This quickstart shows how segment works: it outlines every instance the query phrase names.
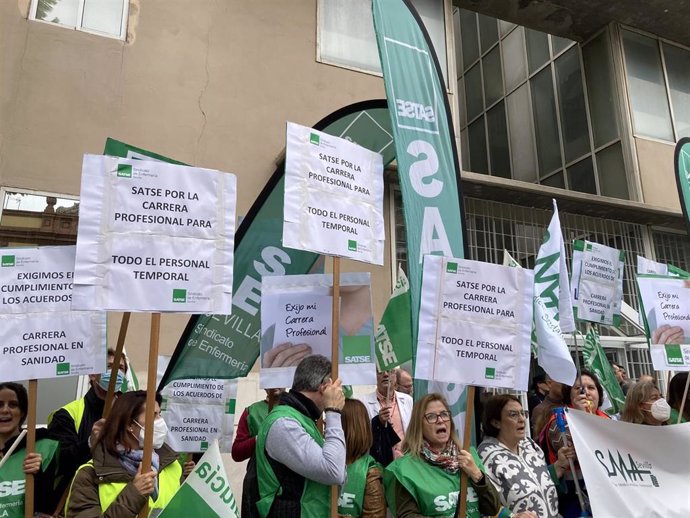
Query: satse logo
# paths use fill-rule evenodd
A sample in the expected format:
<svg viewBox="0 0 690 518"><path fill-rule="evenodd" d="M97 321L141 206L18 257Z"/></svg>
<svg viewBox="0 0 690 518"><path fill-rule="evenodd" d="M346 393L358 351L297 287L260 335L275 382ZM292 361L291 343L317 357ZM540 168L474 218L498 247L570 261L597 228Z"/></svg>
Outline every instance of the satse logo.
<svg viewBox="0 0 690 518"><path fill-rule="evenodd" d="M18 480L1 482L0 483L0 497L6 497L11 496L20 495L25 493L25 479Z"/></svg>
<svg viewBox="0 0 690 518"><path fill-rule="evenodd" d="M409 118L417 120L421 120L432 123L436 122L436 119L433 107L430 105L425 106L423 104L410 101L406 101L401 99L396 99L396 105L397 115L400 117Z"/></svg>

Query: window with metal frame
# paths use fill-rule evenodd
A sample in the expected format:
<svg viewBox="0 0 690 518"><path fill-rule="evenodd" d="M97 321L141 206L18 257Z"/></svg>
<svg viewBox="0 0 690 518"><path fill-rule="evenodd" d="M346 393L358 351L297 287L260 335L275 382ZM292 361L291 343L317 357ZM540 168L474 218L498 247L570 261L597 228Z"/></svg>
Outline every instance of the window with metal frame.
<svg viewBox="0 0 690 518"><path fill-rule="evenodd" d="M29 19L54 24L62 27L91 33L103 36L125 40L127 32L127 20L129 8L129 0L32 0L29 13Z"/></svg>

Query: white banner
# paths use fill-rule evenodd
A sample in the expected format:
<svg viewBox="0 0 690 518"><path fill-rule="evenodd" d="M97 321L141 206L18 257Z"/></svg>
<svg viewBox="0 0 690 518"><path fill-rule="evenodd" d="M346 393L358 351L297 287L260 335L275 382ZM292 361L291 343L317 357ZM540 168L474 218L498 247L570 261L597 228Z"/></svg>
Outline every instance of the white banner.
<svg viewBox="0 0 690 518"><path fill-rule="evenodd" d="M106 329L106 313L88 311L78 312L70 310L72 295L75 253L74 245L37 248L4 248L1 252L0 283L0 348L2 360L0 364L0 380L6 381L49 378L90 374L105 371Z"/></svg>
<svg viewBox="0 0 690 518"><path fill-rule="evenodd" d="M638 275L637 280L641 301L641 310L645 316L648 328L652 360L655 370L667 370L690 371L690 280L674 277L647 275Z"/></svg>
<svg viewBox="0 0 690 518"><path fill-rule="evenodd" d="M623 293L624 252L604 245L581 240L576 240L573 246L573 259L572 268L573 272L571 286L575 317L578 319L608 325L620 326L621 318L621 304Z"/></svg>
<svg viewBox="0 0 690 518"><path fill-rule="evenodd" d="M297 364L308 355L319 354L331 359L332 313L332 275L318 274L314 275L262 276L261 325L262 330L260 384L261 388L291 387ZM374 351L373 320L369 272L356 273L343 273L340 277L340 338L339 375L345 385L370 385L376 383L376 359Z"/></svg>
<svg viewBox="0 0 690 518"><path fill-rule="evenodd" d="M156 162L85 154L83 164L73 307L77 309L93 309L135 311L159 311L228 314L231 308L236 192L236 179L234 175L218 171Z"/></svg>
<svg viewBox="0 0 690 518"><path fill-rule="evenodd" d="M690 423L660 427L634 424L605 419L575 410L569 410L567 416L579 463L583 472L594 518L623 517L666 518L687 518L690 514L690 494L687 489L690 478L690 454L688 448L690 441Z"/></svg>
<svg viewBox="0 0 690 518"><path fill-rule="evenodd" d="M197 452L206 451L212 441L218 439L221 453L230 453L232 444L235 408L237 393L237 380L201 379L189 379L185 380L177 380L165 386L161 393L164 399L160 414L165 420L169 430L167 442L176 452Z"/></svg>
<svg viewBox="0 0 690 518"><path fill-rule="evenodd" d="M383 213L383 160L381 155L366 149L347 140L292 123L287 123L283 246L344 257L383 266L385 232Z"/></svg>
<svg viewBox="0 0 690 518"><path fill-rule="evenodd" d="M427 255L424 259L419 328L415 373L415 378L489 387L513 388L519 390L527 390L530 353L530 339L532 323L533 272L529 270L461 259Z"/></svg>

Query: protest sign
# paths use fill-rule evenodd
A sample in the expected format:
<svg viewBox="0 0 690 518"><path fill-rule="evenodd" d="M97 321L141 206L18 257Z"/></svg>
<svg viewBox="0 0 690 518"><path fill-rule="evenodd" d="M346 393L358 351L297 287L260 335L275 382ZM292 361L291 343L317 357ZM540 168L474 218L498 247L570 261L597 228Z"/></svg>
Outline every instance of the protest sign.
<svg viewBox="0 0 690 518"><path fill-rule="evenodd" d="M644 275L637 275L637 281L641 302L641 309L646 319L648 337L650 341L650 351L653 364L656 370L677 370L686 371L690 370L690 281L682 278L664 276Z"/></svg>
<svg viewBox="0 0 690 518"><path fill-rule="evenodd" d="M165 386L161 392L163 403L161 407L161 415L167 423L169 432L166 441L176 452L197 452L206 451L214 440L218 440L221 453L230 453L232 445L235 408L237 393L237 380L201 379L191 379L187 380L176 380Z"/></svg>
<svg viewBox="0 0 690 518"><path fill-rule="evenodd" d="M642 256L637 256L637 274L648 274L663 275L665 276L669 274L668 265L650 260Z"/></svg>
<svg viewBox="0 0 690 518"><path fill-rule="evenodd" d="M333 276L329 275L264 276L262 280L261 317L262 328L260 386L266 388L291 386L296 366L303 358L312 354L320 354L331 359L331 342L333 333L331 323ZM340 315L338 332L340 339L339 355L340 377L345 385L376 384L372 309L370 285L370 273L343 273L340 277Z"/></svg>
<svg viewBox="0 0 690 518"><path fill-rule="evenodd" d="M690 497L687 490L687 482L690 478L690 465L686 448L690 440L690 423L670 426L647 426L600 418L580 411L569 409L567 416L568 423L577 453L577 458L585 479L593 517L635 516L640 517L684 518L690 515Z"/></svg>
<svg viewBox="0 0 690 518"><path fill-rule="evenodd" d="M210 445L208 450L199 461L191 475L187 478L159 516L159 518L187 518L191 516L207 518L239 518L240 514L231 487L217 443L215 440Z"/></svg>
<svg viewBox="0 0 690 518"><path fill-rule="evenodd" d="M576 319L608 325L619 326L621 321L621 304L623 292L623 276L625 252L601 244L580 240L576 240L573 245L572 279L571 286L574 314Z"/></svg>
<svg viewBox="0 0 690 518"><path fill-rule="evenodd" d="M85 154L83 163L80 211L75 270L73 308L78 309L230 313L231 304L236 192L236 180L234 175L218 171L157 162Z"/></svg>
<svg viewBox="0 0 690 518"><path fill-rule="evenodd" d="M400 266L397 275L397 280L390 298L376 331L375 342L375 350L378 369L382 371L390 370L412 359L413 354L411 305L408 279Z"/></svg>
<svg viewBox="0 0 690 518"><path fill-rule="evenodd" d="M585 367L596 375L607 395L611 408L602 405L602 409L611 414L615 414L621 412L625 403L625 396L616 378L612 367L609 362L601 345L598 333L594 329L590 329L586 335L584 341L584 345L582 350Z"/></svg>
<svg viewBox="0 0 690 518"><path fill-rule="evenodd" d="M532 320L533 272L529 270L461 259L425 256L415 373L417 378L491 387L513 388L527 391L530 351L530 340Z"/></svg>
<svg viewBox="0 0 690 518"><path fill-rule="evenodd" d="M379 265L383 264L385 234L383 212L383 156L344 139L288 122L285 175L285 196L283 234L283 245L293 248L318 252L329 255L345 257Z"/></svg>
<svg viewBox="0 0 690 518"><path fill-rule="evenodd" d="M0 348L2 355L0 366L0 380L7 381L82 375L103 371L105 367L106 333L106 314L92 311L77 312L70 309L73 283L75 246L56 246L35 248L3 248L0 272Z"/></svg>

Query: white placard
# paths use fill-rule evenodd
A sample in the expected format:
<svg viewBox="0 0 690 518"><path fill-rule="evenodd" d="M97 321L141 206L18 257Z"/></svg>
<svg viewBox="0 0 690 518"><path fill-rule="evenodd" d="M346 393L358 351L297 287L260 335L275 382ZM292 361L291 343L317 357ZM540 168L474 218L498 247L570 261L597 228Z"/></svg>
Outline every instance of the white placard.
<svg viewBox="0 0 690 518"><path fill-rule="evenodd" d="M385 234L383 212L383 160L381 155L366 149L347 140L292 123L288 123L285 176L285 190L283 246L349 258L379 265L383 265Z"/></svg>
<svg viewBox="0 0 690 518"><path fill-rule="evenodd" d="M687 518L690 514L690 499L687 486L690 475L690 457L687 446L690 441L690 423L660 427L634 424L601 418L579 411L570 409L567 415L568 423L577 453L577 458L585 479L593 517Z"/></svg>
<svg viewBox="0 0 690 518"><path fill-rule="evenodd" d="M601 244L578 240L573 245L573 271L571 287L575 315L577 319L608 325L620 326L621 303L623 294L624 252Z"/></svg>
<svg viewBox="0 0 690 518"><path fill-rule="evenodd" d="M1 249L0 284L0 380L6 381L49 378L90 374L104 371L106 366L106 313L88 311L78 312L70 310L73 283L75 252L75 246L57 246L53 247Z"/></svg>
<svg viewBox="0 0 690 518"><path fill-rule="evenodd" d="M527 391L530 354L530 340L532 321L533 272L530 270L468 260L427 255L424 260L415 378L489 387L501 387Z"/></svg>
<svg viewBox="0 0 690 518"><path fill-rule="evenodd" d="M73 308L131 311L185 312L227 314L231 311L234 235L235 227L236 179L234 175L213 170L157 162L85 154L83 163Z"/></svg>
<svg viewBox="0 0 690 518"><path fill-rule="evenodd" d="M669 275L668 265L650 260L642 256L637 256L637 273L642 274Z"/></svg>
<svg viewBox="0 0 690 518"><path fill-rule="evenodd" d="M221 452L230 453L232 445L235 408L237 393L237 380L201 379L186 379L170 382L161 392L164 399L160 414L165 420L169 431L166 441L176 452L198 452L205 451L214 439L218 439Z"/></svg>
<svg viewBox="0 0 690 518"><path fill-rule="evenodd" d="M671 370L690 371L690 280L674 277L647 275L638 275L637 280L641 301L641 309L644 313L647 323L651 347L650 351L653 364L656 370Z"/></svg>
<svg viewBox="0 0 690 518"><path fill-rule="evenodd" d="M261 320L262 330L260 384L261 388L279 388L292 386L296 365L307 356L318 353L331 359L332 275L317 274L313 275L269 276L262 277ZM372 309L370 283L370 273L343 273L340 277L340 338L339 375L344 384L355 385L370 385L376 383Z"/></svg>

